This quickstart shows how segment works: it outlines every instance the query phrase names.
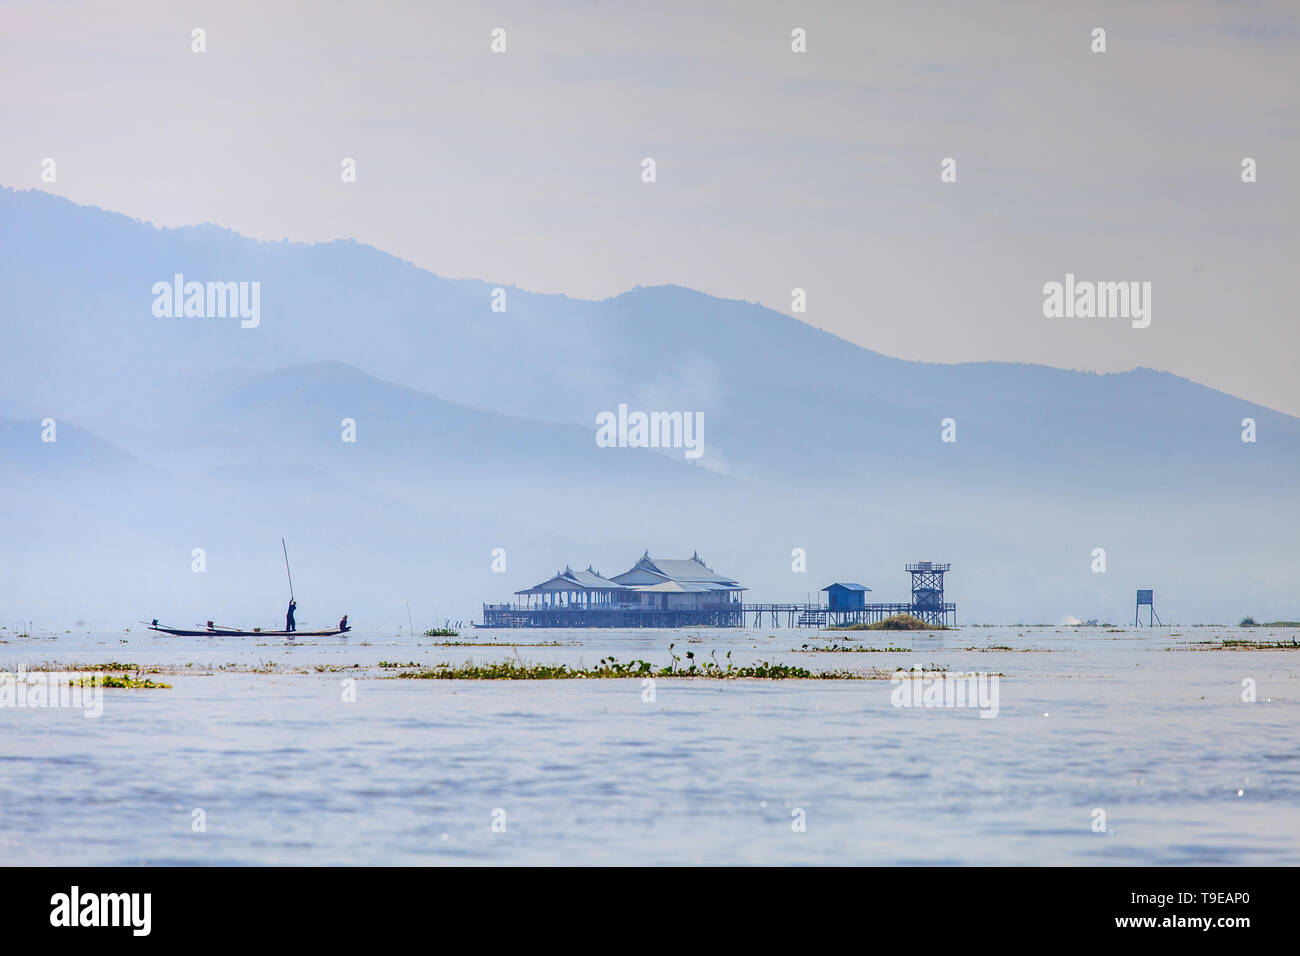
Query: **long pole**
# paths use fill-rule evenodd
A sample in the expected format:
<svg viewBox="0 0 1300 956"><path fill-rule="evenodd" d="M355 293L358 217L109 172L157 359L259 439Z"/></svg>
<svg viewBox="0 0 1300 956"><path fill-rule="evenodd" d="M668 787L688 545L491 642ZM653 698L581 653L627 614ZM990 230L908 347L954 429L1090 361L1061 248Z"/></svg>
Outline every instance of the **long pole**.
<svg viewBox="0 0 1300 956"><path fill-rule="evenodd" d="M287 556L287 548L285 544L285 540L282 537L282 549L284 553L286 568L291 594L291 601L294 600L292 580L291 573L289 567L289 562Z"/></svg>

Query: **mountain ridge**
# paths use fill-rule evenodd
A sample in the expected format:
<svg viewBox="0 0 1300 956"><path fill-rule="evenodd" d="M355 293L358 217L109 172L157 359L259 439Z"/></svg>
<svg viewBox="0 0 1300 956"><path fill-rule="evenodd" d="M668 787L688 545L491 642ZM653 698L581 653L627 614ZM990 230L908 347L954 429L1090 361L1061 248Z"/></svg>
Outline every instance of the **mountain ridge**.
<svg viewBox="0 0 1300 956"><path fill-rule="evenodd" d="M783 319L825 336L848 348L906 364L952 368L992 366L1032 369L1044 369L1071 374L1106 377L1151 372L1168 375L1181 382L1204 388L1249 404L1253 407L1300 421L1299 417L1167 370L1141 365L1117 371L1098 371L1074 367L993 359L952 362L936 362L890 355L866 345L854 342L802 319L748 300L727 298L676 283L637 285L601 299L588 299L560 293L530 291L510 284L477 277L449 277L368 243L345 237L325 240L260 239L248 236L231 227L209 222L165 227L152 221L38 189L0 186L0 197L28 197L91 212L102 222L115 222L147 228L161 236L194 237L202 239L217 235L232 248L244 243L275 250L313 251L339 249L358 251L388 263L396 264L443 284L472 286L479 290L501 288L537 299L589 305L614 303L642 293L679 292L714 301L748 307Z"/></svg>
<svg viewBox="0 0 1300 956"><path fill-rule="evenodd" d="M10 316L0 357L0 412L22 408L80 428L167 473L115 489L89 453L58 490L33 481L0 500L0 522L45 548L38 560L0 559L0 606L27 601L70 608L65 581L77 581L78 618L118 605L127 589L161 593L186 615L194 602L270 601L270 592L240 582L273 571L263 540L298 540L359 621L426 591L462 619L565 564L614 566L645 549L672 556L701 547L722 571L748 584L752 600L795 599L834 580L862 580L885 597L897 593L903 560L951 560L961 619L1122 618L1134 587L1156 585L1180 619L1235 620L1247 613L1294 620L1292 588L1300 561L1286 546L1300 531L1293 476L1300 461L1300 420L1161 370L1089 373L1026 363L936 363L890 358L772 309L671 285L634 288L600 301L506 289L506 312L492 312L492 283L443 277L354 240L310 244L249 239L223 226L164 228L41 192L0 191L0 279ZM180 272L190 279L261 282L260 324L242 329L238 319L155 317L151 286ZM693 464L678 450L598 447L596 416L619 408L701 415L704 456ZM42 453L35 423L0 433L0 453L14 470ZM193 576L189 555L196 546L223 558L210 564L212 577ZM1092 550L1106 548L1109 572L1092 574ZM1244 417L1256 418L1258 441L1241 441ZM509 553L508 572L491 570L496 549ZM343 419L356 419L356 443L343 440ZM807 575L793 569L796 548L807 552Z"/></svg>

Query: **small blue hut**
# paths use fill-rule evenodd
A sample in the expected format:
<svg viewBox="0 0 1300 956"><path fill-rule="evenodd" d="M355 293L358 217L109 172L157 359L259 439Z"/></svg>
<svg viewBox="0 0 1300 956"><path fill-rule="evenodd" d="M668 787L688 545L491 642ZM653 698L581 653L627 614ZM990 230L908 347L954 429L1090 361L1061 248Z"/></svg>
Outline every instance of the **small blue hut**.
<svg viewBox="0 0 1300 956"><path fill-rule="evenodd" d="M865 595L871 589L861 584L850 582L838 582L821 589L828 594L828 608L831 612L861 610L865 607Z"/></svg>

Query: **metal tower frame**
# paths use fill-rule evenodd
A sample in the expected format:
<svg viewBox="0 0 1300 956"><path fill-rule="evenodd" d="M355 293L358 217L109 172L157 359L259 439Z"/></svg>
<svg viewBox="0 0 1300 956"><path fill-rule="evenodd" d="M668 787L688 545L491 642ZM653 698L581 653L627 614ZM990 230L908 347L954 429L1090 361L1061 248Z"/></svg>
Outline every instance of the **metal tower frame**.
<svg viewBox="0 0 1300 956"><path fill-rule="evenodd" d="M938 626L947 625L950 614L955 625L955 604L945 604L944 599L944 573L951 569L951 563L937 563L926 561L906 564L905 569L912 575L912 614L927 624ZM920 598L922 594L926 595L925 599Z"/></svg>
<svg viewBox="0 0 1300 956"><path fill-rule="evenodd" d="M1154 610L1153 593L1153 589L1137 589L1135 611L1135 626L1140 626L1140 608L1145 605L1149 608L1148 626L1152 626L1152 619L1163 627L1163 623Z"/></svg>

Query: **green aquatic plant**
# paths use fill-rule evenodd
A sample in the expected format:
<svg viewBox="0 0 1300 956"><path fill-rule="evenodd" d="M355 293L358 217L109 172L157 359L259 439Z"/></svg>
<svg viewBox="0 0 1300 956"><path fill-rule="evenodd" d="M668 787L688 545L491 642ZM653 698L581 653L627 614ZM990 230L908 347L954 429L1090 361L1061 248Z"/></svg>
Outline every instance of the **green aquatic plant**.
<svg viewBox="0 0 1300 956"><path fill-rule="evenodd" d="M458 647L538 647L561 646L580 646L580 642L567 642L553 641L531 642L526 643L520 642L461 641L435 641L433 646Z"/></svg>
<svg viewBox="0 0 1300 956"><path fill-rule="evenodd" d="M400 678L419 679L530 680L563 679L676 678L737 679L860 679L860 675L844 671L814 673L801 667L765 661L739 666L730 661L730 651L724 664L714 659L698 663L693 660L693 652L688 652L689 666L678 668L681 659L671 652L672 664L656 668L651 662L638 659L623 662L612 656L602 658L595 668L573 667L563 664L529 664L517 661L505 661L480 664L468 661L461 665L440 663L424 670L404 672L395 676Z"/></svg>
<svg viewBox="0 0 1300 956"><path fill-rule="evenodd" d="M432 628L423 632L423 636L428 637L458 637L459 633L456 629L443 627L445 628Z"/></svg>
<svg viewBox="0 0 1300 956"><path fill-rule="evenodd" d="M851 631L874 630L944 630L951 629L944 625L936 625L928 624L913 615L906 613L900 613L873 623L861 622L838 628L827 628L831 630L846 630Z"/></svg>
<svg viewBox="0 0 1300 956"><path fill-rule="evenodd" d="M66 672L129 671L139 672L142 668L137 664L113 661L104 663L75 663L70 665L46 663L28 668L32 671L62 671ZM158 672L155 668L152 672Z"/></svg>
<svg viewBox="0 0 1300 956"><path fill-rule="evenodd" d="M833 642L829 645L821 646L817 645L803 644L801 648L791 652L798 653L831 652L897 653L911 653L910 649L890 646L880 648L858 645L850 646L846 644L842 645Z"/></svg>
<svg viewBox="0 0 1300 956"><path fill-rule="evenodd" d="M114 688L125 689L156 689L161 688L170 689L172 685L161 682L156 682L147 678L134 678L125 673L119 678L111 675L91 676L69 679L69 686Z"/></svg>

